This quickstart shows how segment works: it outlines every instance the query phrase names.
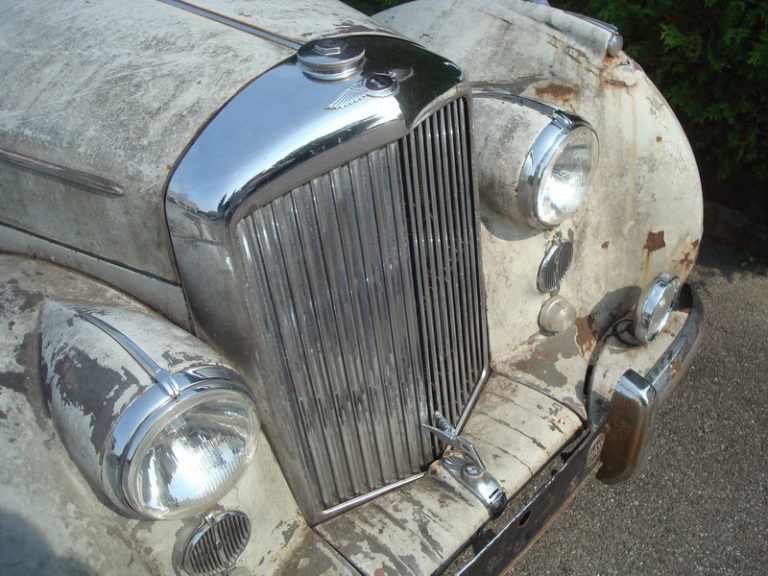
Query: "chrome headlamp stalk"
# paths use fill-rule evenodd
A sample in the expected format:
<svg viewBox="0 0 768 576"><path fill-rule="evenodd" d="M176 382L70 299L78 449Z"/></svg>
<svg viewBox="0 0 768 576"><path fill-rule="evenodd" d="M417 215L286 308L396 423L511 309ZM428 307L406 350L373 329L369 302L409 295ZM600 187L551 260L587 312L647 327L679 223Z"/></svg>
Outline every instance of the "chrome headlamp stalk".
<svg viewBox="0 0 768 576"><path fill-rule="evenodd" d="M116 507L128 515L155 519L187 516L216 502L232 487L250 460L258 438L258 420L251 394L239 375L227 368L213 351L187 333L160 318L110 307L88 307L52 302L45 307L42 325L42 360L52 418L72 458L93 486L101 490Z"/></svg>

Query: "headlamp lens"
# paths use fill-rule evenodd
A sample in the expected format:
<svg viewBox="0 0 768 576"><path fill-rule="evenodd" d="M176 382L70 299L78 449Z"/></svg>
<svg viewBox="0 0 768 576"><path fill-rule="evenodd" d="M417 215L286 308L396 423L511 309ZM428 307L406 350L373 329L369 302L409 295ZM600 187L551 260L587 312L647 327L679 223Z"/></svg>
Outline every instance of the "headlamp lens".
<svg viewBox="0 0 768 576"><path fill-rule="evenodd" d="M550 154L545 155L543 166L536 191L535 208L537 220L547 226L556 226L573 214L580 206L590 186L597 163L598 153L597 139L593 130L583 124L568 132L555 143Z"/></svg>
<svg viewBox="0 0 768 576"><path fill-rule="evenodd" d="M256 414L252 404L239 393L229 390L208 390L180 400L152 424L147 433L140 439L134 455L124 472L126 497L134 509L153 518L166 518L185 514L212 504L230 489L243 470L253 451L258 427Z"/></svg>

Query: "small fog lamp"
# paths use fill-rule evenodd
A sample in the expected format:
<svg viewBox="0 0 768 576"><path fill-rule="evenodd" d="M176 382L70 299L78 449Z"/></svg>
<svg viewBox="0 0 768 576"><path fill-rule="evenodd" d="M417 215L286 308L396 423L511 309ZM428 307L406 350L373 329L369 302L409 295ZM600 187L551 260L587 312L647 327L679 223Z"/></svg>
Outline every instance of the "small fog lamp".
<svg viewBox="0 0 768 576"><path fill-rule="evenodd" d="M681 283L679 278L663 273L641 291L635 311L633 331L635 337L642 342L650 342L663 330L672 312Z"/></svg>

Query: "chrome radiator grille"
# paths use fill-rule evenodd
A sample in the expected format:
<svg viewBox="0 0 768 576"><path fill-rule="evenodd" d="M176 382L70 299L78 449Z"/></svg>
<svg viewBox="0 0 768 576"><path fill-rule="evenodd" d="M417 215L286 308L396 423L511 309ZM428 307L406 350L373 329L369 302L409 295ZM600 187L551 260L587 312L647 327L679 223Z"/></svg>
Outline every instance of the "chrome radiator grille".
<svg viewBox="0 0 768 576"><path fill-rule="evenodd" d="M436 447L421 426L436 409L456 424L484 370L487 357L486 333L481 291L465 101L456 100L433 114L403 139L365 155L311 181L246 216L235 228L247 275L249 312L262 335L263 348L257 361L280 381L272 384L285 412L278 415L295 435L306 483L324 510L422 471L436 455Z"/></svg>

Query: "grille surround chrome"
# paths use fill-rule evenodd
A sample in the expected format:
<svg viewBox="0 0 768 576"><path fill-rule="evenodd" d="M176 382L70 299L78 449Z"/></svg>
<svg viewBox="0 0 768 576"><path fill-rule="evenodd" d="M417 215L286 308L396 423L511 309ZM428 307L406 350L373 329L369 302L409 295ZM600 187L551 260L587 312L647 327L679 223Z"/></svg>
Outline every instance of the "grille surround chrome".
<svg viewBox="0 0 768 576"><path fill-rule="evenodd" d="M455 210L438 207L436 219L464 232L473 227L464 243L473 256L474 272L465 274L474 283L472 288L479 310L469 314L481 324L475 331L485 342L486 332L475 214L477 198L469 143L470 89L457 66L417 46L395 38L357 37L365 47L366 57L360 73L338 83L317 82L303 74L295 56L258 78L228 103L201 132L180 161L170 181L166 205L177 262L197 334L225 352L252 385L263 427L292 491L309 524L317 523L361 501L418 476L439 449L417 424L428 422L433 407L415 391L406 411L416 408L405 437L418 439L414 450L404 452L408 467L392 466L395 472L360 489L353 489L342 498L320 498L307 475L315 450L307 450L303 437L293 426L298 402L314 402L314 395L286 393L282 352L275 352L272 340L275 334L253 304L253 299L263 297L266 277L256 278L249 267L241 224L264 210L282 209L286 221L293 217L281 205L294 191L368 155L385 154L394 146L397 150L391 176L398 178L402 170L401 150L422 128L432 130L420 161L431 171L424 197L441 196L435 190L438 182L451 186L451 173L457 165L442 164L432 151L441 141L440 111L447 104L460 101L465 108L464 141L459 142L466 179L462 197L472 204L458 211L464 220L450 225L444 216ZM384 97L365 97L341 108L328 107L343 92L368 76L408 68L408 79ZM372 252L359 241L345 244L366 254L356 272L364 280L378 270L382 293L398 276L417 275L414 256L408 255L409 264L364 266ZM486 372L487 350L468 387L454 407L441 408L460 428L461 405L471 405ZM433 293L438 311L462 299L454 296L455 287L447 275L447 289ZM463 321L451 323L442 317L434 321L433 333L448 341ZM410 298L403 331L420 342L425 332L412 322L414 299ZM448 345L437 357L452 369L453 349ZM432 262L453 260L450 250L436 251ZM385 243L399 240L403 233L384 233ZM394 277L381 277L382 270L400 268ZM405 200L385 202L391 212ZM400 323L388 320L382 324L401 330ZM440 242L426 234L424 244ZM418 167L412 173L417 180L424 171ZM324 428L311 418L313 431ZM467 366L466 354L455 362ZM410 381L420 380L417 367ZM379 196L371 193L369 201L375 204ZM326 311L336 310L331 299ZM332 392L323 401L334 402ZM411 363L422 365L421 356ZM379 369L390 369L386 361ZM322 356L331 362L333 354Z"/></svg>
<svg viewBox="0 0 768 576"><path fill-rule="evenodd" d="M301 453L307 488L324 512L422 472L440 451L422 427L437 410L457 424L486 368L487 350L475 220L475 201L469 157L467 103L461 98L437 110L402 140L371 152L313 180L245 217L235 228L248 285L257 288L247 293L248 307L255 324L265 332L260 365L279 375L280 389L272 389L289 408L282 413Z"/></svg>

